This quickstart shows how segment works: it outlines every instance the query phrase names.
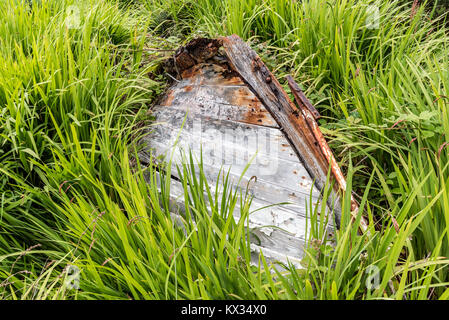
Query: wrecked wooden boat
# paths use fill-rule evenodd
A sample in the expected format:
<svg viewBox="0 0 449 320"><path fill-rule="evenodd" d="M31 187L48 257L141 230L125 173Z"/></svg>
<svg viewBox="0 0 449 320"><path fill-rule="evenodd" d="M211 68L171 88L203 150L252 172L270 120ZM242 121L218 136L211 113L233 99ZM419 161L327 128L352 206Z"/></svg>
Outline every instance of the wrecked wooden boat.
<svg viewBox="0 0 449 320"><path fill-rule="evenodd" d="M248 162L254 157L250 166L243 176L240 187L249 189L253 197L252 210L260 209L249 217L250 227L256 230L258 240L251 244L255 253L260 249L269 260L289 261L297 265L302 257L305 242L308 206L318 204L330 169L335 182L327 203L328 213L334 216L329 221L338 225L341 212L340 189L345 189L344 178L316 122L319 115L292 79L287 79L298 106L289 97L280 84L255 52L236 35L216 39L196 39L179 49L169 61L167 69L174 81L153 111L157 124L148 129L152 131L142 141L143 149L140 153L140 160L149 163L151 154L158 156L170 156L176 147L193 152L199 160L202 152L203 166L209 182L214 185L221 170L228 171L236 184ZM177 172L175 168L171 170L172 177L171 194L175 202L182 203L183 189L177 178Z"/></svg>

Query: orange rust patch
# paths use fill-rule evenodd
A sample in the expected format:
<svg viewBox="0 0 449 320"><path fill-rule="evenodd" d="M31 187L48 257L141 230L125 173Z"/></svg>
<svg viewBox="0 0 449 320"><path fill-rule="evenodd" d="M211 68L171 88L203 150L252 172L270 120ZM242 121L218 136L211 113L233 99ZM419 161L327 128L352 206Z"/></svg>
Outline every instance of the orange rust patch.
<svg viewBox="0 0 449 320"><path fill-rule="evenodd" d="M166 106L170 106L172 103L175 97L174 92L173 90L169 90L167 93L167 94L165 98L161 104L161 105Z"/></svg>
<svg viewBox="0 0 449 320"><path fill-rule="evenodd" d="M201 74L201 70L200 66L202 65L196 65L183 71L181 75L182 78L185 79L191 78Z"/></svg>
<svg viewBox="0 0 449 320"><path fill-rule="evenodd" d="M175 63L178 69L183 70L187 69L195 65L195 61L190 55L187 51L184 50L178 54L175 59Z"/></svg>
<svg viewBox="0 0 449 320"><path fill-rule="evenodd" d="M253 107L250 106L245 114L245 116L243 122L252 124L261 125L271 125L272 121L269 120L271 120L268 116L268 112L265 110L261 109L260 105L257 105Z"/></svg>
<svg viewBox="0 0 449 320"><path fill-rule="evenodd" d="M253 108L258 108L260 111L261 102L251 93L247 87L240 87L232 97L231 102L233 105L246 106Z"/></svg>
<svg viewBox="0 0 449 320"><path fill-rule="evenodd" d="M238 77L232 77L228 78L219 79L221 80L220 83L221 85L228 86L244 85L243 81Z"/></svg>

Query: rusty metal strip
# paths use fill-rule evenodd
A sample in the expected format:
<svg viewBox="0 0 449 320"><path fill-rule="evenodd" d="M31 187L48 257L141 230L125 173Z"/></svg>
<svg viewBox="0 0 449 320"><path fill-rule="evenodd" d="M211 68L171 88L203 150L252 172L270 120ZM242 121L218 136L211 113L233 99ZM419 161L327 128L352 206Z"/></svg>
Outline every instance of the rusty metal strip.
<svg viewBox="0 0 449 320"><path fill-rule="evenodd" d="M307 122L310 129L313 133L323 153L331 167L332 172L342 192L346 192L347 185L346 184L346 180L333 154L316 121L316 117L312 110L316 110L312 105L302 93L297 84L291 76L287 75L286 79L296 101ZM358 203L351 193L351 211L354 219L357 217L359 209ZM367 223L363 216L361 217L360 224L360 228L364 233L368 228Z"/></svg>

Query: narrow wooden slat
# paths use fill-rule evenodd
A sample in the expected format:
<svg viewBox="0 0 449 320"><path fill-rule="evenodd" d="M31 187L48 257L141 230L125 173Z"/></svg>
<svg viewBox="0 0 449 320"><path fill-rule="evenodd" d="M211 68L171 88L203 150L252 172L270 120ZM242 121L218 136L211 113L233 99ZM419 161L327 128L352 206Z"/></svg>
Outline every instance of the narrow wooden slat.
<svg viewBox="0 0 449 320"><path fill-rule="evenodd" d="M302 105L307 108L307 110L311 113L315 120L317 120L321 117L319 113L306 97L298 85L289 74L286 78L291 91L294 96L295 99L300 106Z"/></svg>
<svg viewBox="0 0 449 320"><path fill-rule="evenodd" d="M310 205L315 206L319 201L319 192L315 191L310 198L310 190L298 188L294 190L275 184L269 181L258 178L256 182L250 174L244 175L242 178L241 175L241 171L236 170L234 171L230 171L229 176L230 180L236 184L241 177L241 183L237 187L244 193L246 192L247 188L250 195L269 204L282 204L282 208L291 212L301 217L305 217L307 214L307 209ZM211 186L215 184L218 178L219 168L203 164L203 169L207 179ZM176 169L178 162L172 164L171 170L174 177L179 178ZM228 173L229 166L224 166L222 173ZM198 170L198 164L193 164L197 168ZM144 160L143 154L140 159Z"/></svg>
<svg viewBox="0 0 449 320"><path fill-rule="evenodd" d="M191 151L194 156L198 159L203 155L204 167L210 169L211 175L216 175L222 166L225 171L229 169L231 174L238 178L254 155L256 156L247 170L245 175L248 181L252 176L256 178L260 185L266 184L267 196L270 195L270 189L282 190L282 192L274 193L273 196L279 195L279 197L284 196L283 202L288 198L294 198L299 196L308 197L311 192L316 199L320 194L316 187L312 188L313 182L304 167L298 162L287 161L282 159L266 159L264 154L247 153L238 145L227 142L225 152L224 150L225 157L215 155L215 146L216 142L202 137L192 137L186 132L182 132L180 139L177 141L176 146L187 152ZM150 137L148 140L148 147L154 148L156 156L165 155L170 155L175 144L174 139L171 141L159 141ZM175 151L174 158L176 163L181 161L180 152ZM163 125L159 125L158 133L162 132Z"/></svg>
<svg viewBox="0 0 449 320"><path fill-rule="evenodd" d="M316 123L317 115L316 117L317 112L308 100L302 93L298 86L292 77L288 74L287 78L288 84L298 104L311 132L313 133L325 157L331 168L333 175L336 180L339 187L342 192L346 192L346 180L326 140L320 130L317 121ZM353 219L357 219L359 212L359 206L353 195L351 193L351 212L353 216ZM360 220L360 228L362 232L366 232L368 228L368 224L363 215Z"/></svg>
<svg viewBox="0 0 449 320"><path fill-rule="evenodd" d="M214 118L206 116L190 113L190 110L172 109L165 108L163 109L156 109L153 114L157 120L157 124L152 127L153 132L151 139L163 142L176 138L182 127L182 134L189 135L189 140L200 139L213 140L217 138L216 132L225 136L219 141L223 144L223 139L229 139L235 136L233 144L239 145L246 150L245 154L255 154L257 151L260 157L265 157L285 160L302 165L288 141L283 135L281 131L275 128L254 125L227 120L217 119L219 116ZM150 137L146 137L143 141L149 141Z"/></svg>

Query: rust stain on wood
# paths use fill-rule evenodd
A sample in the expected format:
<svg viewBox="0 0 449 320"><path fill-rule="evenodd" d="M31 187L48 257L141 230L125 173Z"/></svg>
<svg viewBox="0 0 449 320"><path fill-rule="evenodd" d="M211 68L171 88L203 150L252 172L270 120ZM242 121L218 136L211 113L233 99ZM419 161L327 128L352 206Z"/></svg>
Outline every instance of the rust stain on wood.
<svg viewBox="0 0 449 320"><path fill-rule="evenodd" d="M201 74L201 70L200 66L196 65L188 68L182 68L185 66L180 66L180 70L182 70L182 71L181 75L182 79L186 79L191 78L199 74Z"/></svg>
<svg viewBox="0 0 449 320"><path fill-rule="evenodd" d="M188 86L184 87L184 89L187 93L188 92L192 91L193 87L192 85L186 85Z"/></svg>
<svg viewBox="0 0 449 320"><path fill-rule="evenodd" d="M168 91L164 99L163 100L162 105L165 106L170 106L172 103L175 97L174 92L173 90L168 90Z"/></svg>

